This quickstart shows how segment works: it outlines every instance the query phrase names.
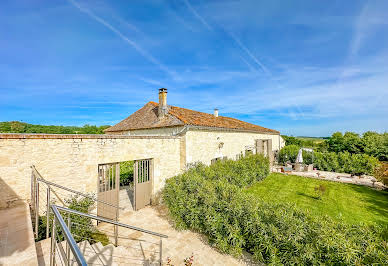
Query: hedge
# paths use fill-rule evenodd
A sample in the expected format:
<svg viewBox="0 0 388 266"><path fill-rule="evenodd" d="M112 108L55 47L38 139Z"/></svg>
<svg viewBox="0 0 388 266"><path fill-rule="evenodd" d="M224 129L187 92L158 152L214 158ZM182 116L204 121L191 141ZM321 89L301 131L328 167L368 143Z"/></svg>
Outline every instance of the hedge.
<svg viewBox="0 0 388 266"><path fill-rule="evenodd" d="M303 157L304 163L309 164L313 163L315 167L319 170L339 172L348 173L355 175L359 175L366 174L373 175L376 167L378 166L378 161L375 157L364 154L352 154L346 151L337 153L333 152L311 152L303 151ZM290 145L282 148L279 153L279 163L285 163L288 161L292 163L296 163L296 159L299 149L299 147L295 145Z"/></svg>
<svg viewBox="0 0 388 266"><path fill-rule="evenodd" d="M239 257L244 250L252 254L255 260L262 263L273 264L369 264L375 263L386 264L388 260L388 246L382 230L379 226L351 225L335 221L327 217L314 217L290 204L278 204L265 202L251 195L244 192L244 187L264 178L268 173L268 160L258 155L253 155L236 162L229 161L221 162L209 167L198 165L184 173L167 180L162 196L172 218L178 228L189 229L205 234L211 244L222 251ZM238 174L242 172L240 184Z"/></svg>

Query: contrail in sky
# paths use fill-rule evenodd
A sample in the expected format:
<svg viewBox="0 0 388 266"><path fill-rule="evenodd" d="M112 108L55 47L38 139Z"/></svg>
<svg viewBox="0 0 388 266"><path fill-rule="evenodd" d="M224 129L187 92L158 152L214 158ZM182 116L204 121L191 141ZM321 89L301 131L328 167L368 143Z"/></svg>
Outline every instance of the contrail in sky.
<svg viewBox="0 0 388 266"><path fill-rule="evenodd" d="M135 42L131 40L110 24L106 21L93 13L93 12L86 8L80 6L76 1L72 0L68 0L70 3L82 12L86 13L89 16L98 22L103 25L117 35L131 46L139 53L145 58L151 62L159 67L159 68L167 73L175 79L179 78L178 77L177 74L169 69L150 54Z"/></svg>
<svg viewBox="0 0 388 266"><path fill-rule="evenodd" d="M188 0L184 0L184 1L186 5L194 15L195 16L201 21L203 25L205 25L209 30L213 30L212 29L210 26L203 17L199 15L197 11L192 7Z"/></svg>
<svg viewBox="0 0 388 266"><path fill-rule="evenodd" d="M273 77L271 73L252 53L235 35L230 32L226 30L225 31L238 45L242 50L246 52L249 56L265 73L271 77ZM209 30L213 30L207 21L195 10L189 2L188 0L184 0L185 4L194 15L197 19L201 21L203 25L205 25Z"/></svg>

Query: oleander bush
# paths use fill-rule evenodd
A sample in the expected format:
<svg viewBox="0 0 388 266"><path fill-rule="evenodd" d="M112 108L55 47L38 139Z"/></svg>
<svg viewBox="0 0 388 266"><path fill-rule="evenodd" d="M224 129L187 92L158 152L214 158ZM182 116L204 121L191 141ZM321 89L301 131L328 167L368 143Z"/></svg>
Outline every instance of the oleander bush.
<svg viewBox="0 0 388 266"><path fill-rule="evenodd" d="M189 229L205 234L211 244L223 252L240 256L244 250L252 254L254 259L260 262L268 264L297 264L301 265L334 264L340 265L351 264L386 264L388 260L388 247L387 238L383 235L383 231L379 226L351 225L333 220L328 217L315 217L291 204L283 204L267 203L252 195L244 192L244 188L256 181L265 178L268 173L268 160L260 155L252 155L235 162L229 161L217 163L211 166L197 165L184 173L167 180L162 196L176 227L183 229Z"/></svg>

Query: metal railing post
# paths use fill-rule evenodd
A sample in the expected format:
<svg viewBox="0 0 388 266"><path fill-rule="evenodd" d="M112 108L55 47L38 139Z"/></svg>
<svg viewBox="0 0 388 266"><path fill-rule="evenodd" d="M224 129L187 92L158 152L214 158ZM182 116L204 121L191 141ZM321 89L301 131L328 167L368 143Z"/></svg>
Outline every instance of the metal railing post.
<svg viewBox="0 0 388 266"><path fill-rule="evenodd" d="M54 217L52 225L51 243L50 260L50 266L54 266L55 260L55 254L56 246L55 248L56 242L56 232L55 234L56 226L56 217Z"/></svg>
<svg viewBox="0 0 388 266"><path fill-rule="evenodd" d="M67 240L66 243L66 249L67 261L67 265L69 266L70 264L70 246ZM68 221L67 225L69 229L70 233L71 231L71 222L70 213L68 213Z"/></svg>
<svg viewBox="0 0 388 266"><path fill-rule="evenodd" d="M114 227L115 243L116 248L118 245L118 225L115 225ZM116 222L118 222L118 216L119 210L120 209L116 208Z"/></svg>
<svg viewBox="0 0 388 266"><path fill-rule="evenodd" d="M34 175L32 171L31 176L31 188L30 186L31 192L31 207L34 208Z"/></svg>
<svg viewBox="0 0 388 266"><path fill-rule="evenodd" d="M46 239L49 238L50 229L49 225L50 219L50 194L51 190L50 187L47 187L47 203L46 208L47 206L46 215Z"/></svg>
<svg viewBox="0 0 388 266"><path fill-rule="evenodd" d="M160 249L159 253L160 259L160 265L162 265L162 239L160 236Z"/></svg>
<svg viewBox="0 0 388 266"><path fill-rule="evenodd" d="M35 199L35 180L33 170L31 173L31 206L34 217L33 221L35 221L36 212ZM34 225L34 233L36 239L37 237L36 227Z"/></svg>
<svg viewBox="0 0 388 266"><path fill-rule="evenodd" d="M35 226L36 238L38 238L38 234L39 218L39 182L35 182L35 194L36 198L35 199Z"/></svg>
<svg viewBox="0 0 388 266"><path fill-rule="evenodd" d="M58 223L58 228L62 230L61 231L65 241L69 243L71 251L77 264L79 265L86 266L87 264L83 255L72 235L70 231L62 217L62 216L58 210L59 206L57 206L53 204L54 205L51 205L52 212L54 216L54 221ZM64 251L62 246L59 242L59 251L58 256L61 256L62 260L65 260L64 255ZM54 240L55 245L54 248L56 247L56 241L55 236L56 234L55 230L54 232L55 228L54 226L52 237ZM55 256L55 250L54 249L53 255Z"/></svg>

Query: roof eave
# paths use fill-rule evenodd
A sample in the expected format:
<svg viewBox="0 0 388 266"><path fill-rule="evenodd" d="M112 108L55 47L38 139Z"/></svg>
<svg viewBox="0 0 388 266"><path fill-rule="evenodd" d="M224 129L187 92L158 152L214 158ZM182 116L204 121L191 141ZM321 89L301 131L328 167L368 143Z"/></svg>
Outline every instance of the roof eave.
<svg viewBox="0 0 388 266"><path fill-rule="evenodd" d="M220 131L225 131L244 132L248 133L265 134L276 135L280 135L280 132L278 131L268 131L262 130L264 131L254 130L244 129L234 128L216 127L207 126L193 125L187 125L188 129L208 130L215 131L219 130Z"/></svg>

